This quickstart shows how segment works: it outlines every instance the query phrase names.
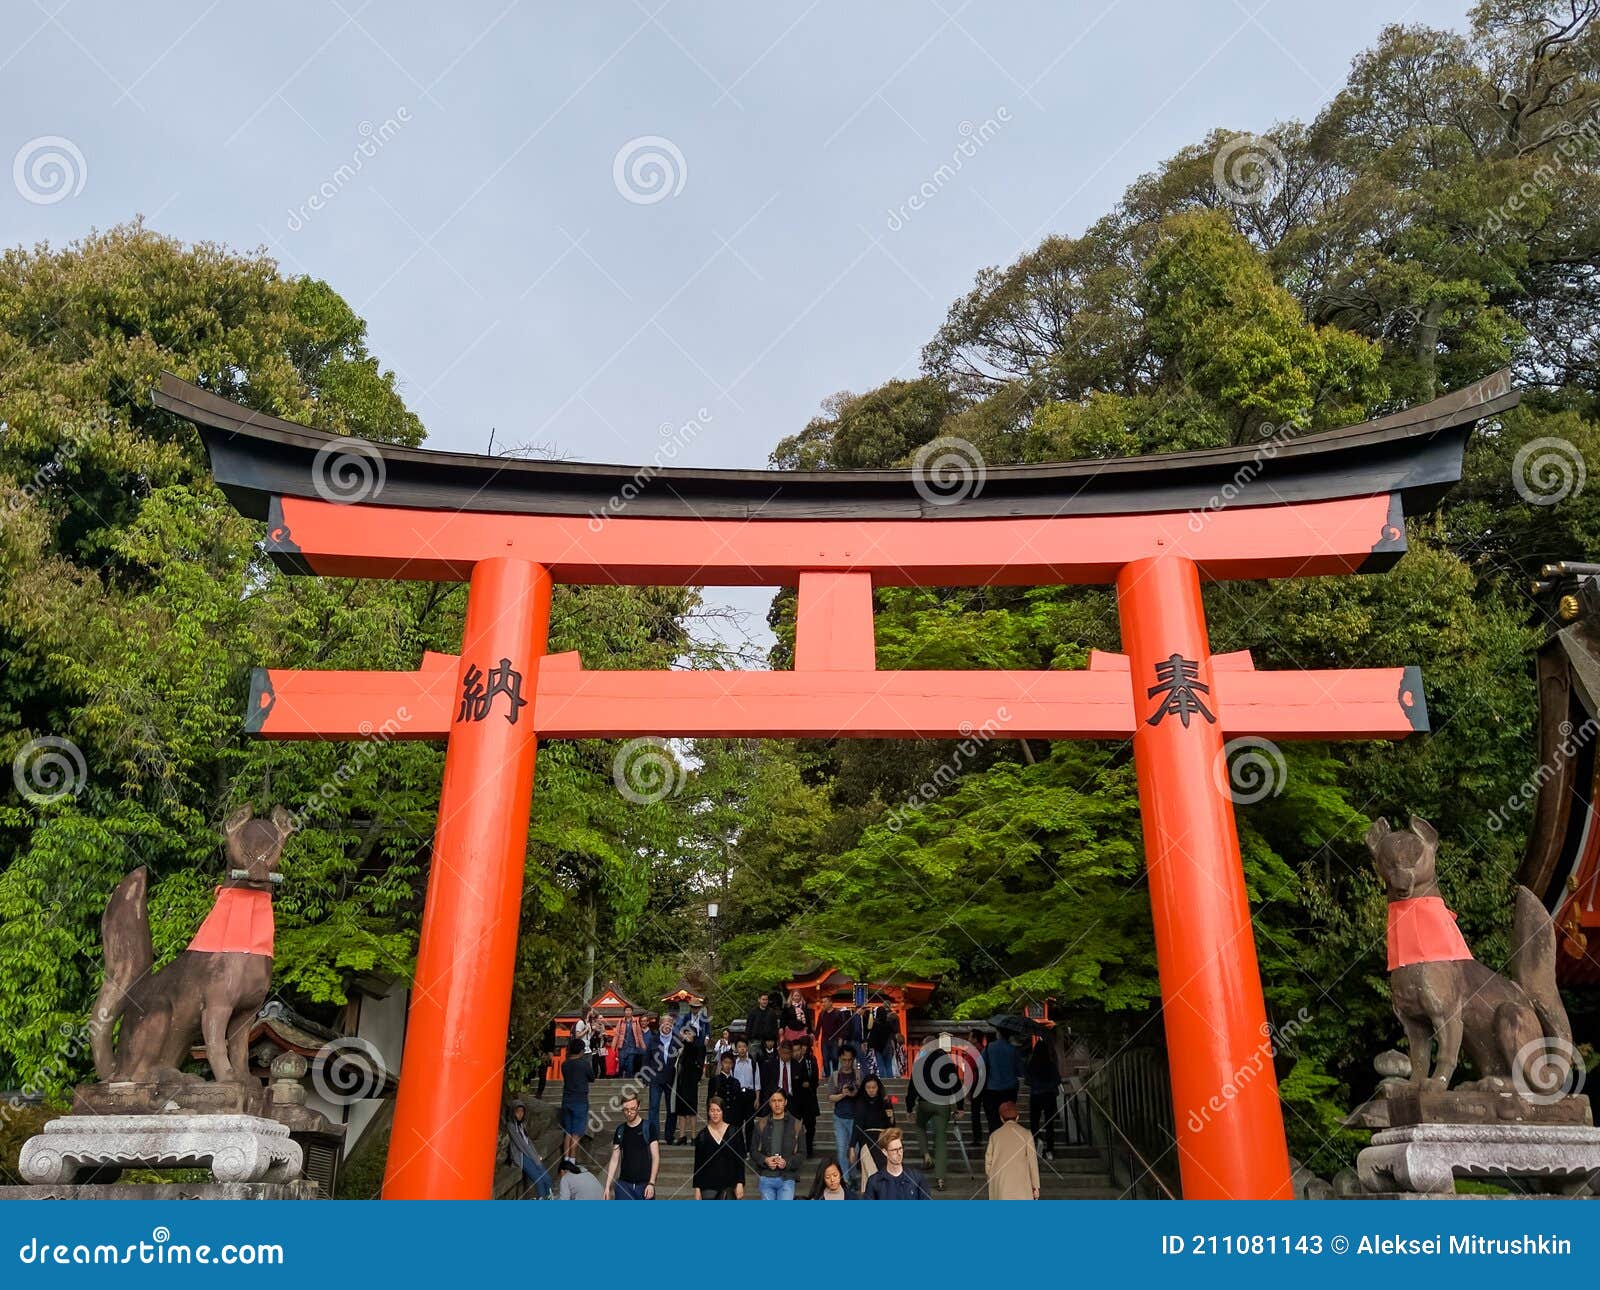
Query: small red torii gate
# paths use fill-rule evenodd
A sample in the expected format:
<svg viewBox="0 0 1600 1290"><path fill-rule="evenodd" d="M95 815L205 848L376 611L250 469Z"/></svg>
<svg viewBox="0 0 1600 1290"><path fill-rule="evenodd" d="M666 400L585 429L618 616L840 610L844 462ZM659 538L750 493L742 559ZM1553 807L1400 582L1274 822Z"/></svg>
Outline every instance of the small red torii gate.
<svg viewBox="0 0 1600 1290"><path fill-rule="evenodd" d="M957 497L940 496L912 472L699 471L520 461L365 444L258 413L164 375L154 402L200 427L216 480L241 512L268 522L267 551L288 572L328 576L469 582L461 655L427 654L415 673L256 670L246 729L267 739L444 738L448 747L385 1183L384 1198L485 1198L490 1195L537 740L593 736L958 738L997 720L1007 737L1133 740L1184 1193L1189 1198L1287 1198L1289 1169L1233 810L1218 773L1227 739L1397 739L1428 727L1416 668L1255 671L1247 655L1211 656L1201 595L1202 580L1345 574L1389 568L1405 551L1404 514L1432 505L1459 477L1465 441L1478 419L1516 403L1506 372L1465 390L1367 424L1240 449L989 470ZM799 586L794 670L785 672L587 671L575 654L545 654L553 583ZM1114 584L1125 655L1097 654L1082 671L876 671L872 615L873 586Z"/></svg>

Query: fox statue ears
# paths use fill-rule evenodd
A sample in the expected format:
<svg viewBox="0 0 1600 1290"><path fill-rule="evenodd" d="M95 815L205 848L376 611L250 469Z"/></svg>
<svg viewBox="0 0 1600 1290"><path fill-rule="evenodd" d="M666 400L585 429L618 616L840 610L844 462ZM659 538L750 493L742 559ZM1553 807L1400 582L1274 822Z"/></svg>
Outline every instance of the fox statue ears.
<svg viewBox="0 0 1600 1290"><path fill-rule="evenodd" d="M248 803L236 809L228 816L223 826L224 835L230 839L247 823L253 818L253 807ZM285 807L278 805L273 808L269 818L276 827L281 836L286 837L293 831L293 817Z"/></svg>
<svg viewBox="0 0 1600 1290"><path fill-rule="evenodd" d="M1376 854L1383 841L1393 830L1385 817L1378 817L1365 835L1365 843L1371 853ZM1438 835L1435 829L1425 820L1413 814L1409 819L1408 829L1428 847L1436 847L1438 840Z"/></svg>

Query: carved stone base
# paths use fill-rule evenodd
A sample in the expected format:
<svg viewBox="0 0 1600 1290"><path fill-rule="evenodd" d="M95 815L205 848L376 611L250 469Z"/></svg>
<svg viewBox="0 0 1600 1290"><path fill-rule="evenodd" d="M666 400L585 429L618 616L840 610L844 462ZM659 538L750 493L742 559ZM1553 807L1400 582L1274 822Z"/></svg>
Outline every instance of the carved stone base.
<svg viewBox="0 0 1600 1290"><path fill-rule="evenodd" d="M1387 1098L1389 1127L1425 1124L1486 1125L1521 1124L1586 1126L1593 1123L1589 1099L1580 1094L1549 1101L1529 1102L1512 1091L1467 1090L1433 1091L1404 1086L1390 1086Z"/></svg>
<svg viewBox="0 0 1600 1290"><path fill-rule="evenodd" d="M208 1167L217 1183L283 1183L299 1178L304 1163L301 1147L290 1139L287 1127L275 1121L247 1115L163 1115L69 1116L47 1122L42 1133L27 1140L20 1153L19 1170L28 1183L73 1184L80 1172L127 1168L180 1169Z"/></svg>
<svg viewBox="0 0 1600 1290"><path fill-rule="evenodd" d="M222 1085L196 1076L181 1076L158 1080L106 1082L79 1086L74 1092L72 1116L141 1115L184 1113L211 1115L223 1114L252 1116L269 1114L270 1101L267 1089L257 1079Z"/></svg>
<svg viewBox="0 0 1600 1290"><path fill-rule="evenodd" d="M1355 1168L1367 1193L1400 1192L1451 1194L1457 1177L1496 1180L1519 1178L1540 1180L1567 1191L1600 1184L1600 1129L1583 1126L1547 1125L1469 1125L1421 1124L1375 1132L1370 1146L1360 1151Z"/></svg>

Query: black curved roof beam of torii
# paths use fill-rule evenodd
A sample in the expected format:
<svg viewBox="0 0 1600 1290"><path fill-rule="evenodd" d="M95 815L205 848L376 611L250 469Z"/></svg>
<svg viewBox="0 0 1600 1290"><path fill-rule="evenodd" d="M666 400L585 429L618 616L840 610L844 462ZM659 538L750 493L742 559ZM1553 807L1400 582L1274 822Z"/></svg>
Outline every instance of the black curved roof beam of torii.
<svg viewBox="0 0 1600 1290"><path fill-rule="evenodd" d="M1405 550L1403 516L1431 508L1459 478L1466 440L1479 419L1513 406L1519 398L1504 370L1458 392L1366 423L1246 447L985 469L952 499L914 470L818 472L665 468L509 459L370 443L311 429L233 403L168 374L162 377L154 403L199 427L217 483L242 513L269 522L268 551L288 571L338 576L464 579L475 561L493 554L525 555L548 565L559 582L792 586L798 572L870 572L878 585L1038 584L1110 582L1126 562L1161 551L1186 554L1212 579L1371 571L1389 568ZM354 499L340 495L340 468L377 481Z"/></svg>

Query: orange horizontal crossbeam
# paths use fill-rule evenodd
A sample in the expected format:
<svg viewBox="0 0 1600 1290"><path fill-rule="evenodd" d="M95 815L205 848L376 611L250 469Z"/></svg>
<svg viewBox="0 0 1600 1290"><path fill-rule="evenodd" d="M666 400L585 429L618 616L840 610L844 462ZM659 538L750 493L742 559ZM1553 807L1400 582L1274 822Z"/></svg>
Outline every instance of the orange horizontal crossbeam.
<svg viewBox="0 0 1600 1290"><path fill-rule="evenodd" d="M532 707L539 738L694 737L1130 738L1135 726L1131 674L1112 665L1073 671L587 671L571 653L546 657ZM446 736L457 701L457 659L431 653L413 673L256 669L247 729L267 739L432 739ZM1270 672L1218 667L1215 671L1217 712L1226 736L1252 735L1273 739L1398 739L1428 728L1420 677L1416 668Z"/></svg>
<svg viewBox="0 0 1600 1290"><path fill-rule="evenodd" d="M1131 561L1177 554L1198 564L1202 576L1211 580L1342 574L1390 565L1406 547L1399 497L1387 495L1265 506L1168 513L925 520L761 520L550 516L342 505L317 499L274 497L269 509L268 550L285 569L321 575L441 581L468 579L475 562L497 556L517 556L547 566L556 582L643 585L795 585L801 574L868 573L876 585L922 586L1110 584Z"/></svg>

